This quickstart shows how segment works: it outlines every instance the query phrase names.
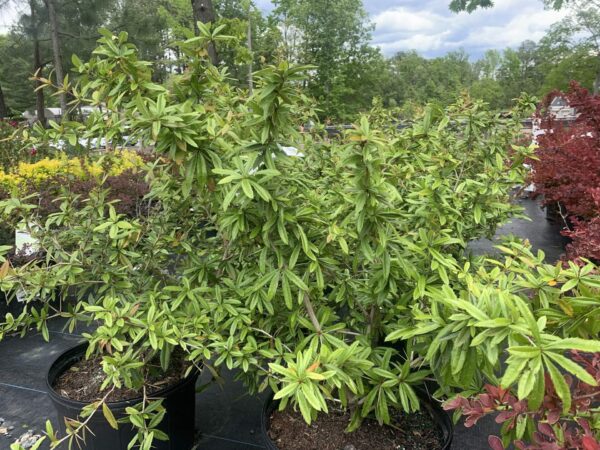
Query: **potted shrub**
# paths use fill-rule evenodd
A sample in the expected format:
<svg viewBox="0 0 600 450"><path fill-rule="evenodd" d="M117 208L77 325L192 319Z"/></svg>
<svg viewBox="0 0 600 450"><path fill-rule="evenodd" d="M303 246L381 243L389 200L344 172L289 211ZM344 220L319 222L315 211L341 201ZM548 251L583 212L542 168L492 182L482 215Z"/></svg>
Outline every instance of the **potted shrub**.
<svg viewBox="0 0 600 450"><path fill-rule="evenodd" d="M456 411L456 416L465 415L465 426L472 427L485 415L498 414L495 421L502 424L502 437L490 436L489 443L492 450L501 450L513 443L518 449L537 450L551 449L564 450L570 449L585 450L599 448L598 395L600 347L597 300L600 293L600 277L597 266L591 263L577 265L571 262L566 266L544 264L544 252L534 255L528 246L515 240L499 247L504 253L503 259L482 264L476 273L465 275L465 287L458 293L447 288L428 290L428 303L421 311L414 311L412 319L406 321L406 328L393 331L387 339L408 338L424 348L423 357L433 370L440 374L437 378L446 392L455 397L446 403L445 408Z"/></svg>
<svg viewBox="0 0 600 450"><path fill-rule="evenodd" d="M258 93L256 111L263 114L250 123L263 126L256 131L262 141L253 145L252 151L233 156L230 168L223 158L213 172L220 176L214 193L221 191L220 212L215 212L218 235L224 236L233 256L221 258L227 265L219 270L231 278L223 280L230 297L241 299L238 308L225 310L225 317L235 325L218 347L221 355L214 363L241 369L240 375L252 389L273 388L280 410L295 409L308 424L318 420L318 429L341 410L349 423L336 425L362 435L361 423L368 427L372 416L381 426L399 421L397 410L412 414L421 404L417 389L430 375L419 348L408 346L404 356L380 343L385 334L403 329L403 322L428 299L428 289L460 286L472 260L464 248L469 240L489 233L513 211L508 194L524 175L522 163L529 149L511 145L518 130L518 114L507 120L488 112L482 104L463 101L445 110L430 106L414 127L387 135L373 128L367 116L339 142L304 145L304 158L287 159L277 151L281 130L272 126L288 121L288 110L281 107L292 94L287 90L270 88ZM281 445L288 445L296 433L306 437L304 425L292 417L287 423L299 428L274 436ZM328 442L335 449L352 443L352 433L337 442L332 435L316 433L315 439ZM285 72L257 74L263 85L281 85ZM432 448L450 446L443 438L425 443ZM386 429L376 428L370 432L379 435ZM519 107L532 106L525 100Z"/></svg>
<svg viewBox="0 0 600 450"><path fill-rule="evenodd" d="M313 115L310 102L299 90L306 68L282 64L255 73L257 87L250 97L228 85L223 74L205 60L207 43L227 39L220 31L199 24L201 35L179 45L189 71L173 79L168 89L152 83L149 65L138 60L125 32L116 37L105 30L94 58L85 64L74 58L80 84L70 88L77 102L104 107L105 113L92 113L84 124L71 123L47 130L37 127L32 139L74 141L127 134L155 149L157 158L147 164L149 214L131 219L118 214L106 191L96 190L85 200L66 194L59 209L34 232L46 254L45 264L15 270L2 279L3 289L23 284L32 297L42 289L59 288L75 296L77 302L68 308L45 306L5 319L3 334L36 325L43 333L50 316L68 317L71 326L80 321L97 324L87 335L86 365L95 362L102 370L102 383L79 419L67 422L65 438L47 430L53 445L65 439L75 440L101 411L110 426L121 420L135 426L134 441L146 448L165 436L159 429L163 412L157 391L142 396L138 406L129 406L120 420L112 411L110 397L124 388L139 394L183 364L183 378L200 367L236 369L252 393L271 388L280 410L300 414L308 425L330 412L347 420L335 428L401 435L392 428L422 407L421 428L437 430L437 440L427 441L432 447L447 448L451 432L428 394L419 393L426 381L435 378L447 394L456 383L444 377L446 369L430 362L436 348L431 342L413 337L434 330L431 324L415 332L412 328L436 291L460 296L478 265L465 249L468 240L493 233L496 226L515 212L508 192L524 178L523 161L531 149L512 145L520 127L519 114L532 106L530 99L521 100L511 117L490 113L483 103L463 99L449 108L429 106L413 126L400 131L384 125L382 132L371 124L385 122L375 111L334 142L320 141L317 136L299 136L299 125ZM480 350L467 350L455 372L465 388L476 381L466 357ZM4 214L18 214L35 223L35 212L12 199L1 204ZM401 353L382 342L405 337L406 349ZM301 147L301 157L287 157L284 146Z"/></svg>
<svg viewBox="0 0 600 450"><path fill-rule="evenodd" d="M183 349L183 338L198 351L204 348L202 318L195 319L193 304L171 308L177 300L173 290L178 278L164 269L172 261L165 249L168 239L156 239L160 230L149 216L132 219L116 213L113 203L106 203L107 192L99 190L91 193L88 200L81 202L74 196L64 198L59 212L51 214L42 225L31 230L44 254L43 261L11 269L2 276L2 289L8 291L19 289L27 293L29 301L38 298L42 300L28 305L17 317L7 314L2 329L4 334L34 326L48 339L47 321L59 316L67 318L70 330L80 321L94 326L85 336L87 343L60 356L50 369L48 380L51 397L58 409L61 438L55 436L51 427L48 431L51 442L84 439L88 448L126 448L131 440L161 448L189 448L194 441L194 404L195 382L199 368ZM29 223L37 223L38 217L30 209L20 210ZM165 445L167 434L168 429L174 439ZM153 256L143 260L138 254ZM64 301L67 295L76 300ZM119 427L117 421L128 422ZM59 302L51 301L58 294Z"/></svg>
<svg viewBox="0 0 600 450"><path fill-rule="evenodd" d="M163 184L160 179L152 186L157 192L145 202L145 214L131 214L136 202L123 201L136 192L125 192L128 183L115 183L113 178L119 174L107 169L97 186L81 191L72 182L54 201L58 209L33 196L21 198L17 194L0 202L3 216L14 223L26 223L32 236L38 240L41 255L35 263L20 267L7 267L0 275L3 292L22 290L27 293L26 308L18 315L6 314L0 329L0 337L35 327L48 339L48 321L59 317L66 318L69 330L82 322L91 326L84 336L86 343L61 355L49 370L48 385L58 413L58 433L48 421L47 438L54 449L66 441L88 448L127 448L138 444L141 448L184 449L192 447L194 436L195 382L203 360L210 357L209 305L201 298L202 288L189 282L183 271L190 266L191 241L181 240L182 227L175 223L176 213L160 201L160 190L177 179L173 176ZM138 61L124 33L117 38L105 31L95 58L87 64L78 64L81 74L80 85L68 87L81 94L76 101L104 105L104 112L91 115L85 124L71 123L48 130L37 127L29 138L33 142L79 142L79 138L123 134L124 127L131 123L133 133L147 133L144 139L151 140L156 127L138 114L139 105L131 97L122 105L123 96L112 98L110 83L128 75L113 69L121 64L119 49L129 54L130 83L138 82L144 103L165 96L167 90L150 82L150 72L145 63ZM180 106L177 112L195 126L196 115L186 110L189 104ZM152 171L165 162L154 159L145 171L152 180ZM209 231L194 226L197 241L205 240ZM98 96L93 83L103 79L104 95ZM106 115L107 110L126 117L120 122ZM195 49L207 45L194 39ZM122 195L115 199L115 191L121 189ZM198 114L203 106L196 104ZM62 301L67 295L72 301Z"/></svg>

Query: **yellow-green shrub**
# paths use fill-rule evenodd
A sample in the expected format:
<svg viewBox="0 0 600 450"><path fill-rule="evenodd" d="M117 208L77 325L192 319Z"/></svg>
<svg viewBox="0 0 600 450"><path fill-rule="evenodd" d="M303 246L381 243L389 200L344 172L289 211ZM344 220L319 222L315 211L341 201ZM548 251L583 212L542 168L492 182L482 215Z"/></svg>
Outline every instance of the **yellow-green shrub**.
<svg viewBox="0 0 600 450"><path fill-rule="evenodd" d="M121 150L104 155L96 160L88 157L69 158L63 153L54 158L45 158L34 163L20 162L14 170L7 173L0 169L0 189L12 192L21 192L32 185L36 185L50 179L55 179L59 176L71 178L76 180L99 179L105 176L117 176L128 170L136 171L143 165L143 160L136 152L129 150Z"/></svg>

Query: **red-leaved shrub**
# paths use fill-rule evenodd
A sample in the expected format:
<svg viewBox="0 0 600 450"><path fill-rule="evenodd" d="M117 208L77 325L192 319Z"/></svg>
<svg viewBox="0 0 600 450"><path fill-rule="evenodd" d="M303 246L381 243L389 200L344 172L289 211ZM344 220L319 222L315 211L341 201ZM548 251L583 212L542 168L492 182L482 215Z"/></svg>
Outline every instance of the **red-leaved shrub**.
<svg viewBox="0 0 600 450"><path fill-rule="evenodd" d="M550 376L546 375L544 400L538 409L529 408L527 400L519 400L509 391L500 387L486 385L485 392L473 398L456 397L445 404L444 410L458 410L466 417L465 427L473 427L481 417L495 413L495 421L503 426L503 431L512 436L515 447L520 450L600 450L600 443L594 435L587 419L591 411L600 407L600 389L596 386L591 386L569 375L565 375L565 380L571 392L572 402L570 410L564 413L562 402L555 389ZM600 383L600 354L585 354L573 351L570 358ZM488 442L492 450L504 450L505 446L498 436L490 436ZM528 444L523 441L524 435L529 427L533 428Z"/></svg>
<svg viewBox="0 0 600 450"><path fill-rule="evenodd" d="M567 256L570 260L582 257L600 260L600 221L596 219L600 214L600 96L594 96L576 83L572 83L568 93L553 92L545 99L539 111L541 127L546 133L538 137L539 148L536 153L538 159L533 162L534 173L531 180L536 184L537 192L543 194L546 205L558 203L570 219L573 230L567 230L563 233L573 239L567 250ZM557 120L548 113L548 106L557 95L563 97L571 107L575 108L578 115L574 122L569 124Z"/></svg>

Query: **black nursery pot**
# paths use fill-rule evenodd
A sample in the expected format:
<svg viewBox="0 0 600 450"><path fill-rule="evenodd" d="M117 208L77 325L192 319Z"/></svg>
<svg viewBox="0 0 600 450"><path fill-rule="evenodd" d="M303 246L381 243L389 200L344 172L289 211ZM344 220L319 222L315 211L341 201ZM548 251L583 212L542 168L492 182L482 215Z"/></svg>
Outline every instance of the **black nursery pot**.
<svg viewBox="0 0 600 450"><path fill-rule="evenodd" d="M195 431L195 385L198 375L196 370L191 375L172 386L153 394L152 398L163 398L163 405L167 410L159 429L169 436L169 441L153 440L153 450L188 450L194 445ZM46 381L50 397L57 412L59 429L63 436L65 431L64 418L76 418L87 403L68 399L59 395L53 388L54 381L74 364L83 358L88 344L81 344L60 355L50 367ZM89 423L89 429L85 434L86 442L80 446L84 450L126 450L129 443L135 435L134 427L127 424L119 424L118 430L113 429L103 416L102 412L98 410ZM117 420L125 416L125 408L142 402L142 397L124 401L108 403L109 408Z"/></svg>
<svg viewBox="0 0 600 450"><path fill-rule="evenodd" d="M430 396L423 390L417 390L422 409L428 411L433 420L441 431L443 436L442 440L443 444L440 450L450 450L452 444L454 427L451 419L436 401L432 400ZM278 400L274 400L272 395L266 399L263 408L263 412L261 420L261 430L263 442L268 450L280 450L270 438L268 433L270 426L270 419L271 415L277 408L279 404Z"/></svg>

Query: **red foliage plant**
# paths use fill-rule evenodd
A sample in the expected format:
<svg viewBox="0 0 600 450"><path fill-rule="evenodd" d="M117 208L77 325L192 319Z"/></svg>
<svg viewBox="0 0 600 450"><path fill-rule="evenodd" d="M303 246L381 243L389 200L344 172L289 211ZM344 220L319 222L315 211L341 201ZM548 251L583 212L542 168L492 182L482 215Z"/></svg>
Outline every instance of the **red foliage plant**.
<svg viewBox="0 0 600 450"><path fill-rule="evenodd" d="M544 400L538 409L534 410L529 408L527 400L518 400L510 390L490 385L485 385L485 392L469 399L459 396L445 403L444 410L457 410L466 417L464 426L472 427L484 416L494 413L496 422L503 425L503 432L512 438L514 446L520 450L600 450L600 443L592 432L588 418L593 410L600 406L600 389L566 375L565 380L570 388L572 400L571 408L565 415L562 403L555 390L550 377L546 374ZM579 364L600 383L600 354L588 354L571 351L571 359ZM496 436L489 436L488 442L492 450L504 450L506 442Z"/></svg>
<svg viewBox="0 0 600 450"><path fill-rule="evenodd" d="M543 194L546 204L559 203L567 215L572 217L573 230L567 230L564 234L572 238L573 242L567 250L567 258L574 259L580 257L600 259L600 221L594 218L600 216L600 132L600 96L594 96L576 83L572 83L568 93L552 92L543 102L538 113L545 134L538 137L539 148L536 153L537 160L533 161L534 172L532 178L538 193ZM556 120L548 111L548 106L557 95L563 98L576 110L578 115L573 123L567 124Z"/></svg>

